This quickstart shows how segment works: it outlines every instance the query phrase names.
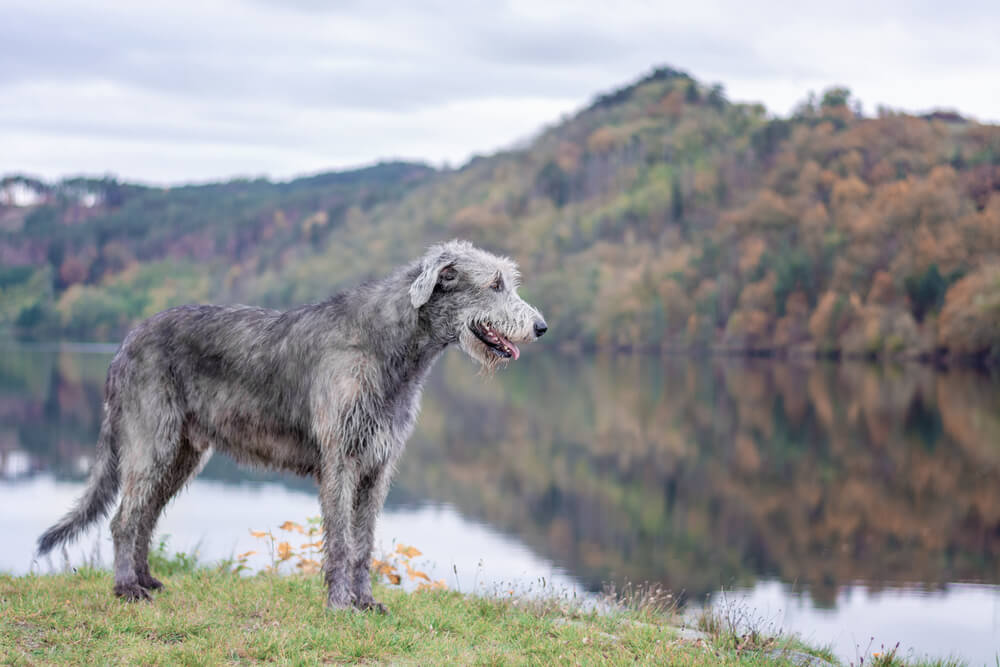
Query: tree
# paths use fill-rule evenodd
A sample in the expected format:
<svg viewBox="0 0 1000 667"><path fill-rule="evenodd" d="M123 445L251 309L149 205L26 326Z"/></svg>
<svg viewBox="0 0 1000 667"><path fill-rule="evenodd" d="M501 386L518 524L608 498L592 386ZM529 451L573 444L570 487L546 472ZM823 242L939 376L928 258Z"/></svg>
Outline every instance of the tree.
<svg viewBox="0 0 1000 667"><path fill-rule="evenodd" d="M943 302L948 288L948 282L940 272L936 264L932 264L920 275L907 277L903 283L911 304L911 310L916 320L920 323L928 313L939 309Z"/></svg>
<svg viewBox="0 0 1000 667"><path fill-rule="evenodd" d="M708 104L720 111L724 109L727 104L727 100L725 96L724 87L720 84L713 84L710 89L707 98Z"/></svg>
<svg viewBox="0 0 1000 667"><path fill-rule="evenodd" d="M685 102L689 104L697 104L700 100L700 94L697 83L693 80L688 82L685 91Z"/></svg>
<svg viewBox="0 0 1000 667"><path fill-rule="evenodd" d="M1000 360L1000 265L987 265L959 281L948 291L939 319L938 344L948 349L950 353L958 355L987 357L994 361Z"/></svg>
<svg viewBox="0 0 1000 667"><path fill-rule="evenodd" d="M821 99L821 107L828 108L834 108L847 106L851 96L850 90L846 87L838 86L825 90Z"/></svg>
<svg viewBox="0 0 1000 667"><path fill-rule="evenodd" d="M549 161L540 171L536 179L536 183L539 190L542 194L550 198L556 206L561 207L568 201L570 185L568 176L555 161Z"/></svg>
<svg viewBox="0 0 1000 667"><path fill-rule="evenodd" d="M673 220L678 221L684 218L684 198L679 175L675 172L672 177L671 182L671 213Z"/></svg>

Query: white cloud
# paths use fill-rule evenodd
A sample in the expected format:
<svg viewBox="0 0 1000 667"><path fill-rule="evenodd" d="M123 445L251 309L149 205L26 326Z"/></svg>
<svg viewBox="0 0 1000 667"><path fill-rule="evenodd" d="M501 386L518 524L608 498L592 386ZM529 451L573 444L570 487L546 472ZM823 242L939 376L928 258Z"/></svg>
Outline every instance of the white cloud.
<svg viewBox="0 0 1000 667"><path fill-rule="evenodd" d="M625 84L659 64L676 66L707 82L724 82L733 100L763 101L775 112L786 113L810 91L836 84L849 85L871 111L878 104L915 110L949 106L982 119L1000 120L1000 11L994 3L852 2L811 6L789 2L621 3L553 2L392 4L216 0L199 2L89 3L52 2L0 6L0 172L30 171L50 178L70 173L116 173L126 179L173 182L265 173L276 177L397 157L461 163L471 155L500 149L587 103L595 94Z"/></svg>

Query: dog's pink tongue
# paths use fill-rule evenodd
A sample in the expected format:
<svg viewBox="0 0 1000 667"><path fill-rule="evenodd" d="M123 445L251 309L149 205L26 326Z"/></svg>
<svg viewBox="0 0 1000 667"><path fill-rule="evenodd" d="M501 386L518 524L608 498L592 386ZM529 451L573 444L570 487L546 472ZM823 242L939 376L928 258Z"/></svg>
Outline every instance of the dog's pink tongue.
<svg viewBox="0 0 1000 667"><path fill-rule="evenodd" d="M519 358L520 352L518 347L512 342L508 341L508 345L512 353L513 358L515 361Z"/></svg>

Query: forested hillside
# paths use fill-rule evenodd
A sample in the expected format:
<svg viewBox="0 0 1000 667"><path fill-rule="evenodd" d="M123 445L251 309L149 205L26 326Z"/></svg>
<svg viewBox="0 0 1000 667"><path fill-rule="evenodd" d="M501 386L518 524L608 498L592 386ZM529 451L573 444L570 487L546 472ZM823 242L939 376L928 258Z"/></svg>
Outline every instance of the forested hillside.
<svg viewBox="0 0 1000 667"><path fill-rule="evenodd" d="M195 301L252 299L256 296L241 288L249 273L290 267L302 258L321 252L338 226L378 204L391 201L434 176L434 170L421 164L387 163L348 172L322 174L277 184L263 179L163 189L124 184L112 178L68 180L52 186L20 175L0 180L0 326L11 326L19 333L37 337L68 337L90 340L116 340L133 323L167 307Z"/></svg>
<svg viewBox="0 0 1000 667"><path fill-rule="evenodd" d="M622 89L601 96L577 115L543 131L527 147L473 160L459 170L439 172L413 165L395 164L279 184L257 181L155 190L110 181L72 181L51 187L8 178L4 183L7 204L27 185L48 194L27 206L0 206L0 324L27 335L115 340L131 322L185 300L250 301L278 307L325 297L340 286L385 272L432 241L459 235L519 259L526 277L523 293L541 306L563 346L618 349L709 348L752 353L1000 358L1000 126L976 123L950 111L917 116L883 110L866 117L846 89L833 89L806 101L788 118L774 117L760 105L729 102L720 86L705 86L682 72L665 67Z"/></svg>

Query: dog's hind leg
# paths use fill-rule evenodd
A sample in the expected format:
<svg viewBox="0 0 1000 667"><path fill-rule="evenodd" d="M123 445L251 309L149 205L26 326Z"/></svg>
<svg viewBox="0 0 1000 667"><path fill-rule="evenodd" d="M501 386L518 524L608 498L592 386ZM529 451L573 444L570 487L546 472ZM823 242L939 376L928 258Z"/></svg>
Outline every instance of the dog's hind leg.
<svg viewBox="0 0 1000 667"><path fill-rule="evenodd" d="M136 559L137 541L140 531L140 524L143 512L150 501L150 495L153 477L131 470L123 474L123 487L121 503L111 523L111 529L114 545L114 595L130 601L149 599L148 590L141 585L135 563Z"/></svg>
<svg viewBox="0 0 1000 667"><path fill-rule="evenodd" d="M127 600L149 599L149 592L140 580L139 561L146 562L149 535L165 500L160 500L165 490L165 482L169 485L177 476L173 470L178 460L186 465L187 458L182 455L181 420L176 412L169 409L170 403L165 396L149 393L133 403L122 419L119 465L121 484L121 504L111 523L111 531L114 543L114 594ZM148 579L144 578L146 584L153 583Z"/></svg>
<svg viewBox="0 0 1000 667"><path fill-rule="evenodd" d="M150 540L157 521L163 509L170 500L197 471L202 460L208 454L193 447L186 438L182 438L172 461L168 462L162 470L162 475L154 483L150 493L140 512L141 517L138 523L134 555L134 568L138 578L139 585L148 590L162 589L163 584L151 575L148 559Z"/></svg>

